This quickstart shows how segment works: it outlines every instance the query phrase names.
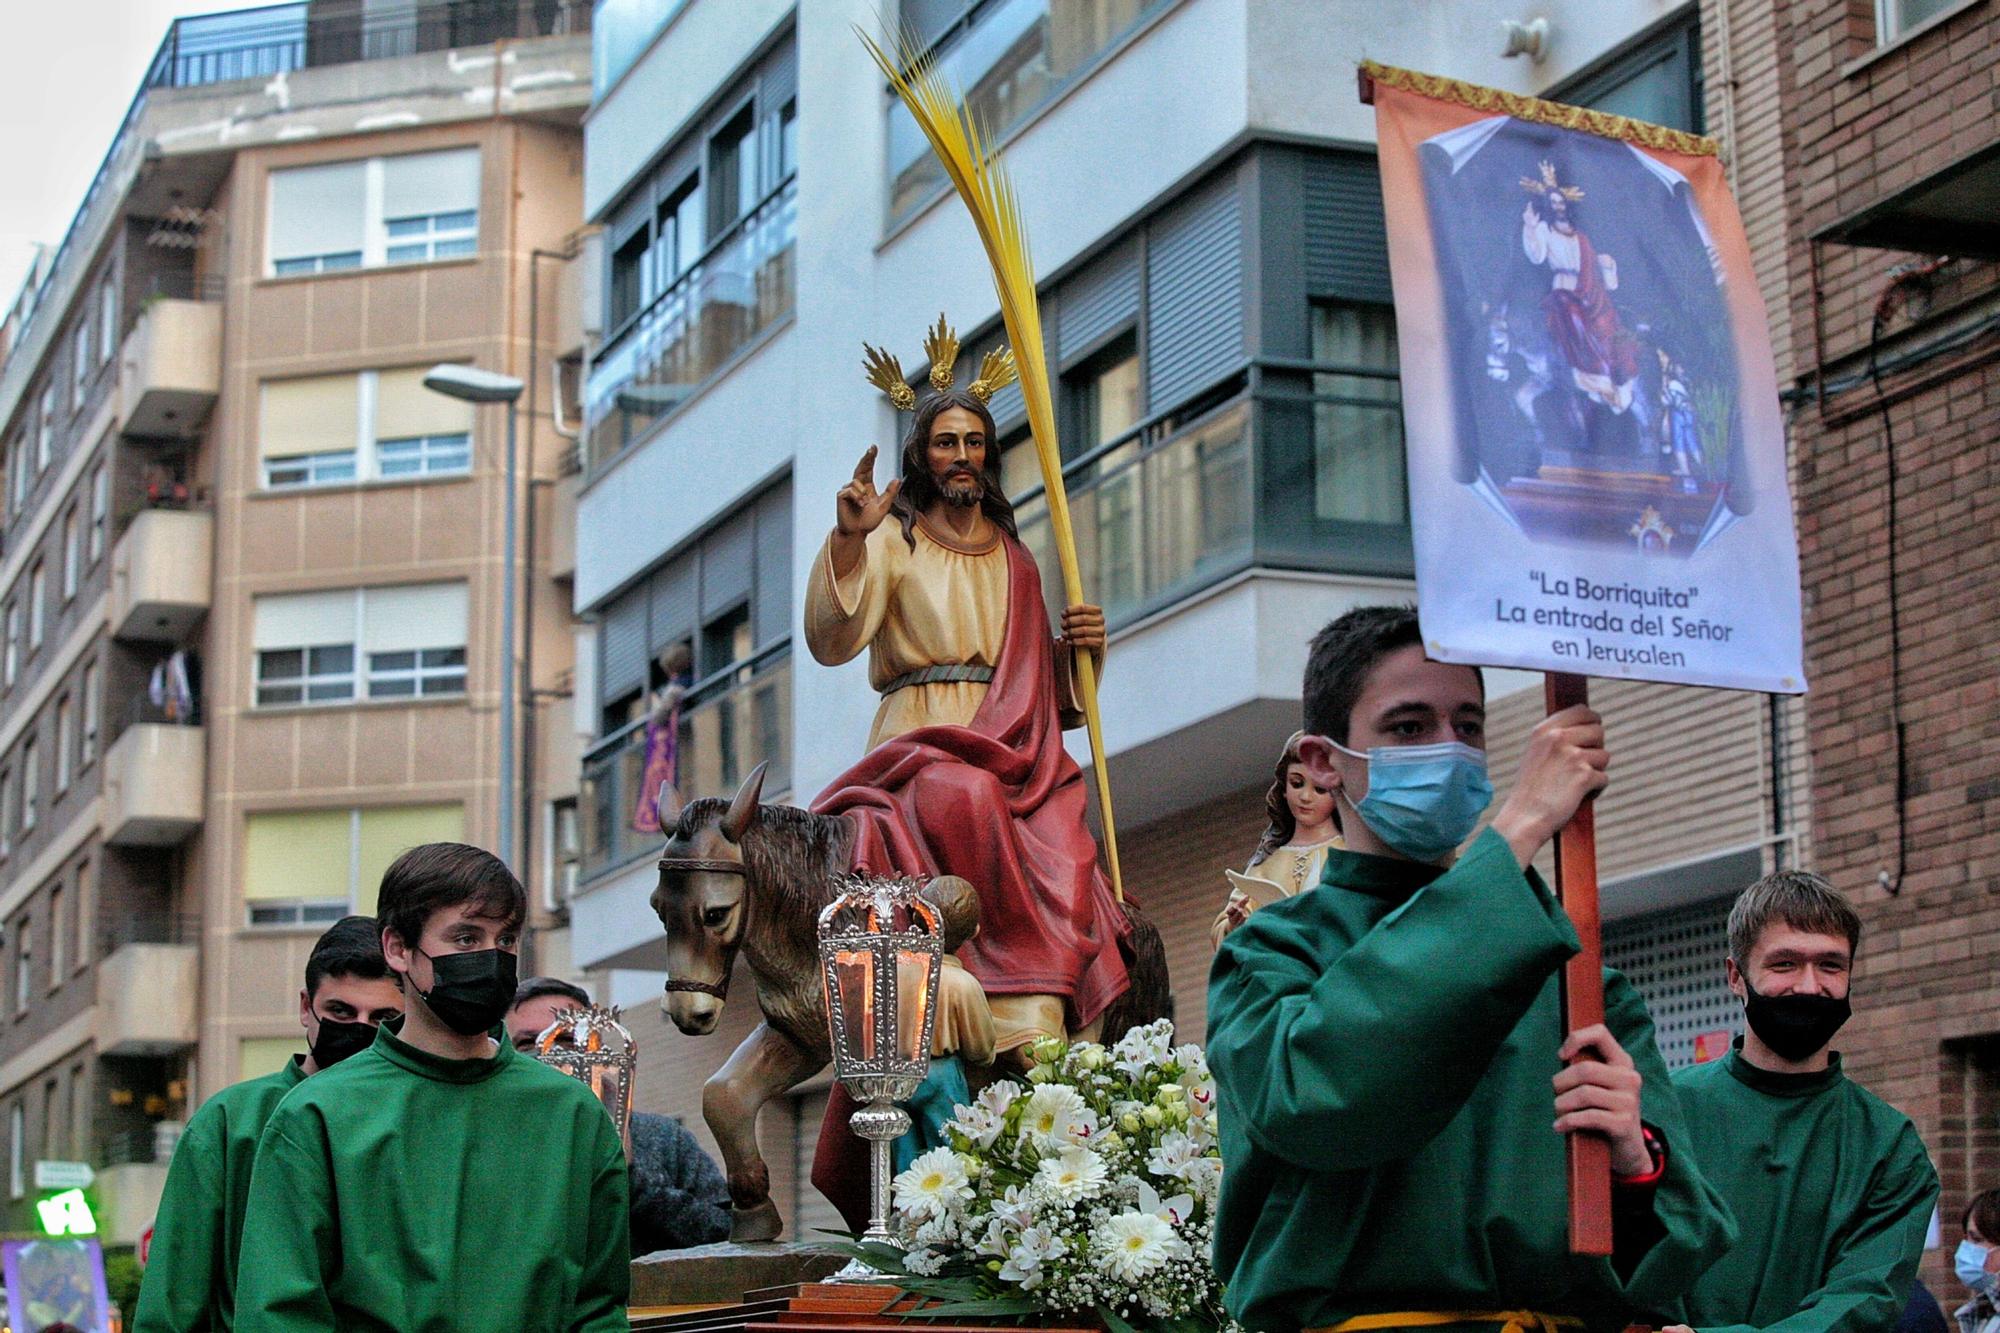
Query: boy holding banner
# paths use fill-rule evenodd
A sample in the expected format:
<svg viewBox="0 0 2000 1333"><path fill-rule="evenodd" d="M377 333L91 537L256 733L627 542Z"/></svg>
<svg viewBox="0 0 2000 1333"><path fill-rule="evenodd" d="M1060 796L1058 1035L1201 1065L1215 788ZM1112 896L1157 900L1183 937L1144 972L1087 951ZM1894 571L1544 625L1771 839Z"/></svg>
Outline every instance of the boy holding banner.
<svg viewBox="0 0 2000 1333"><path fill-rule="evenodd" d="M1621 1324L1666 1309L1735 1238L1727 1208L1699 1173L1643 1002L1621 975L1606 973L1607 1023L1561 1033L1557 975L1579 941L1561 907L1529 865L1534 855L1608 779L1602 724L1587 707L1562 710L1535 728L1515 787L1485 833L1456 855L1493 794L1485 776L1483 681L1477 669L1428 660L1414 610L1372 606L1347 613L1315 639L1305 678L1302 763L1341 803L1348 849L1330 853L1319 889L1260 910L1221 946L1210 978L1208 1058L1217 1080L1225 1171L1214 1252L1233 1316L1254 1330L1367 1330L1489 1324L1509 1331ZM1568 1249L1563 1133L1599 1135L1609 1142L1614 1173L1612 1254L1574 1257Z"/></svg>

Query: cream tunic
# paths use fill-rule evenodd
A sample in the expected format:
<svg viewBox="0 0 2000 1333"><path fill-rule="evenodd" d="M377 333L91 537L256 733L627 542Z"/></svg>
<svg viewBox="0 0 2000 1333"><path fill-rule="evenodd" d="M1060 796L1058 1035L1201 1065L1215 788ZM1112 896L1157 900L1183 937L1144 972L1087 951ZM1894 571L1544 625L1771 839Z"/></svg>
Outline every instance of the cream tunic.
<svg viewBox="0 0 2000 1333"><path fill-rule="evenodd" d="M913 551L893 513L866 538L863 561L843 578L834 579L830 535L816 560L807 592L804 620L805 639L814 659L827 666L843 664L868 649L870 682L878 690L907 672L936 665L996 666L1006 637L1010 566L997 531L983 546L965 546L919 517ZM989 687L980 682L942 682L905 687L883 698L869 737L869 748L925 725L969 725Z"/></svg>
<svg viewBox="0 0 2000 1333"><path fill-rule="evenodd" d="M1276 885L1282 898L1316 887L1330 850L1344 846L1339 835L1325 841L1305 846L1290 844L1274 849L1265 860L1245 869L1244 876L1258 878ZM1228 918L1229 908L1239 900L1248 903L1250 910L1255 911L1255 902L1240 890L1232 887L1227 902L1211 926L1212 947L1217 949L1232 927Z"/></svg>

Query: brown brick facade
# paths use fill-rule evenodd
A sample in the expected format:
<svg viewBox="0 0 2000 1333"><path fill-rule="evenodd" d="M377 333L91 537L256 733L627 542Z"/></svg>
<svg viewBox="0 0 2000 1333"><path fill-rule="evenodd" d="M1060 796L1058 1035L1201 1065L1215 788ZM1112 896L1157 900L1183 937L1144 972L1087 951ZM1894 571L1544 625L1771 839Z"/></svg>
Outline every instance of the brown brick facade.
<svg viewBox="0 0 2000 1333"><path fill-rule="evenodd" d="M1797 380L1792 422L1809 662L1815 867L1859 899L1868 927L1857 978L1857 1014L1844 1043L1850 1073L1914 1117L1943 1176L1943 1252L1929 1257L1923 1274L1942 1299L1959 1294L1947 1262L1968 1193L2000 1184L2000 994L1989 943L2000 930L2000 725L1993 645L2000 622L1989 585L2000 553L2000 506L1991 483L2000 460L1999 267L1850 245L1814 236L2000 140L2000 10L1975 3L1878 50L1873 0L1814 0L1781 8L1777 46L1785 142L1790 316ZM1898 817L1897 700L1899 696L1905 800ZM1892 603L1900 630L1900 688L1892 644Z"/></svg>

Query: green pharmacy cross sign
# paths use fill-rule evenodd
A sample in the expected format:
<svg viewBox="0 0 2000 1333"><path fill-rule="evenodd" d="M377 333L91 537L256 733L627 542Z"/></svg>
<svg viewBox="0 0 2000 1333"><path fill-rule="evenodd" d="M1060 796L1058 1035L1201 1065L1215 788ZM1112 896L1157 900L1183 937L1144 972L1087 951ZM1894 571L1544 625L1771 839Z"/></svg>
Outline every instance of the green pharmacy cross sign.
<svg viewBox="0 0 2000 1333"><path fill-rule="evenodd" d="M44 1232L51 1237L70 1237L91 1236L97 1234L96 1220L82 1189L73 1188L38 1201L36 1206Z"/></svg>

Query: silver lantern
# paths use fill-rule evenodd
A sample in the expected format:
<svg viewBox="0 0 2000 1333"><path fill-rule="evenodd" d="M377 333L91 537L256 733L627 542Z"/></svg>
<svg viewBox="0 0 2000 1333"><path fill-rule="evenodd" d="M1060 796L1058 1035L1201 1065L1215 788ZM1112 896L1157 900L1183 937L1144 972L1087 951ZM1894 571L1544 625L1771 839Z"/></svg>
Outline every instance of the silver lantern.
<svg viewBox="0 0 2000 1333"><path fill-rule="evenodd" d="M928 1073L943 950L940 912L919 895L920 881L849 876L838 882L843 892L819 914L818 937L836 1076L861 1106L850 1119L852 1129L871 1144L871 1215L863 1241L895 1245L889 1229L891 1142L912 1128L909 1115L896 1103L911 1098Z"/></svg>
<svg viewBox="0 0 2000 1333"><path fill-rule="evenodd" d="M629 1160L631 1153L630 1128L637 1061L636 1042L620 1020L620 1010L615 1006L594 1005L557 1012L553 1023L534 1041L533 1058L585 1083L607 1110L618 1130Z"/></svg>

